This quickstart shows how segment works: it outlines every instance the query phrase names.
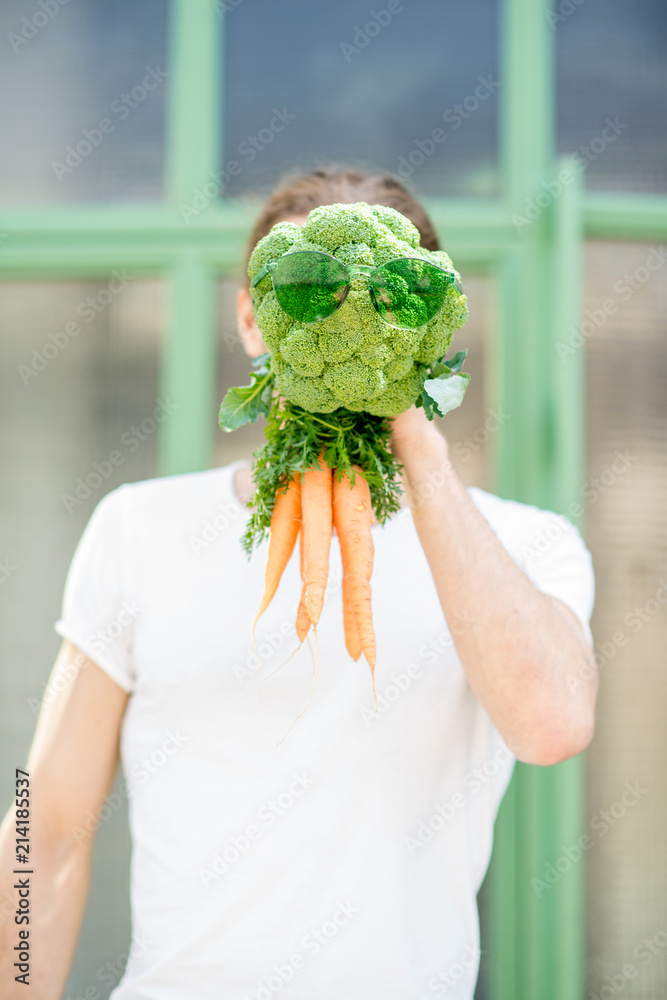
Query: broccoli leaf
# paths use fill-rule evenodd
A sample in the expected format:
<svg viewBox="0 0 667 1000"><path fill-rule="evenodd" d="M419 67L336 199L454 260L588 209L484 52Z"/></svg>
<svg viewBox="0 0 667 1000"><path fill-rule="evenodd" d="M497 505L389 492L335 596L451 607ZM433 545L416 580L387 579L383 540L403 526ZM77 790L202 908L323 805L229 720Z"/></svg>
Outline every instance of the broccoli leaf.
<svg viewBox="0 0 667 1000"><path fill-rule="evenodd" d="M433 419L434 414L444 417L446 413L460 405L470 381L470 375L466 373L457 374L450 372L444 372L437 377L428 379L424 382L424 390L422 394L422 404L429 419Z"/></svg>
<svg viewBox="0 0 667 1000"><path fill-rule="evenodd" d="M443 358L430 368L432 378L436 378L443 374L456 373L460 372L466 356L467 356L467 350L457 352L448 362Z"/></svg>
<svg viewBox="0 0 667 1000"><path fill-rule="evenodd" d="M431 420L437 415L443 417L446 413L460 405L470 380L470 375L460 371L467 355L467 350L457 352L448 362L444 357L430 367L430 378L424 382L424 388L416 403L416 407L424 407L426 417Z"/></svg>
<svg viewBox="0 0 667 1000"><path fill-rule="evenodd" d="M259 416L268 414L271 406L274 377L270 370L269 363L270 354L268 352L254 359L253 365L259 370L250 373L251 382L248 386L234 387L229 389L222 402L219 413L219 425L224 430L230 432L245 424L256 421Z"/></svg>
<svg viewBox="0 0 667 1000"><path fill-rule="evenodd" d="M253 367L257 368L257 374L261 376L268 374L270 370L270 363L271 353L267 351L253 359L252 363Z"/></svg>
<svg viewBox="0 0 667 1000"><path fill-rule="evenodd" d="M432 398L423 390L415 404L418 408L423 407L425 411L425 414L431 422L438 411Z"/></svg>

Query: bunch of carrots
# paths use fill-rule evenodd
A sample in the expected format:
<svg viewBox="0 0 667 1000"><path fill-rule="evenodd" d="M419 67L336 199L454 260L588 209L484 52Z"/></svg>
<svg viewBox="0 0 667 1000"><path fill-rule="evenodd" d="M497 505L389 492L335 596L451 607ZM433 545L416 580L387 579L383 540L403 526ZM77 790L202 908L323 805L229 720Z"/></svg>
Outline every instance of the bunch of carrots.
<svg viewBox="0 0 667 1000"><path fill-rule="evenodd" d="M269 606L299 537L302 588L295 629L302 644L312 624L315 634L323 606L328 577L331 540L334 527L339 540L343 572L342 595L345 644L350 656L357 661L363 652L370 668L374 691L374 675L376 648L372 618L371 585L374 551L371 529L373 514L369 485L358 466L354 466L354 484L346 472L338 473L328 467L321 454L317 465L300 474L295 472L285 488L284 484L277 490L271 519L263 598L255 622Z"/></svg>

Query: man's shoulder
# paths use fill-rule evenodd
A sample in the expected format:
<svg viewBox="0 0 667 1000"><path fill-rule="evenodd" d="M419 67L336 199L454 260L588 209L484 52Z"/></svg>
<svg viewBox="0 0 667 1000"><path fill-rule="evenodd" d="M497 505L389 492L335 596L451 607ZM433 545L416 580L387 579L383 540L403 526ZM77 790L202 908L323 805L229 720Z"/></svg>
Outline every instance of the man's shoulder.
<svg viewBox="0 0 667 1000"><path fill-rule="evenodd" d="M490 525L505 547L522 562L536 554L542 554L549 550L554 556L564 548L584 549L585 545L578 527L564 515L550 509L499 496L476 487L468 487L468 493L478 510Z"/></svg>
<svg viewBox="0 0 667 1000"><path fill-rule="evenodd" d="M500 496L475 486L468 486L467 491L477 508L489 522L500 527L510 522L527 517L556 516L555 512L516 500Z"/></svg>
<svg viewBox="0 0 667 1000"><path fill-rule="evenodd" d="M568 518L554 510L500 496L474 486L467 488L468 493L477 508L498 535L522 539L532 536L536 533L548 529L550 525L561 526L562 530L568 525L574 532L579 531Z"/></svg>
<svg viewBox="0 0 667 1000"><path fill-rule="evenodd" d="M238 463L232 463L228 465L192 472L152 477L127 483L120 487L133 502L138 503L148 500L157 495L163 497L176 496L192 493L205 493L211 490L218 489L221 483L227 480Z"/></svg>
<svg viewBox="0 0 667 1000"><path fill-rule="evenodd" d="M224 466L193 472L154 477L126 483L112 490L103 500L107 506L115 506L134 521L177 517L181 511L192 513L197 510L207 510L212 504L227 503L241 507L233 488L233 473L242 462L235 462Z"/></svg>

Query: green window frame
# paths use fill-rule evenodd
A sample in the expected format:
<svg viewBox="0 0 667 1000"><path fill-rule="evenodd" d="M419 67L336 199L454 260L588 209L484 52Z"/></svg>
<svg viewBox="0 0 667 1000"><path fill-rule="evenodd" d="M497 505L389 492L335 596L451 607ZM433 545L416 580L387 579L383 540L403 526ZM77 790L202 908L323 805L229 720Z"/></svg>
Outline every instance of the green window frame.
<svg viewBox="0 0 667 1000"><path fill-rule="evenodd" d="M583 352L573 352L565 362L554 364L555 344L569 324L579 325L583 238L667 240L667 197L583 192L582 178L568 159L554 156L554 34L547 19L549 0L501 0L501 196L496 199L424 199L460 270L492 277L497 311L488 348L485 375L490 407L510 407L514 417L492 439L493 487L499 494L566 513L584 479ZM163 204L91 206L1 211L0 278L106 277L114 267L130 267L135 274L164 276L169 285L168 325L161 364L161 392L181 405L177 413L160 429L158 470L164 475L207 469L211 460L216 426L216 286L219 279L237 268L257 205L215 201L187 223L179 211L220 167L223 30L215 4L206 0L170 0L170 75L167 116L166 195ZM518 764L497 820L490 873L489 960L491 1000L575 1000L585 995L584 861L539 900L529 882L567 844L576 842L584 830L584 761L583 755L548 769ZM555 194L529 225L517 227L511 217L550 185Z"/></svg>

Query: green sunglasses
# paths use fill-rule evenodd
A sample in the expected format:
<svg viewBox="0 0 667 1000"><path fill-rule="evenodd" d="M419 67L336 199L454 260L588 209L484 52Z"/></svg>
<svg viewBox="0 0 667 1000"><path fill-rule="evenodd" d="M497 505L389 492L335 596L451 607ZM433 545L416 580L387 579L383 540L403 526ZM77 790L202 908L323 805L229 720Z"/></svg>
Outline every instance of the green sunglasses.
<svg viewBox="0 0 667 1000"><path fill-rule="evenodd" d="M332 315L344 302L350 290L352 274L367 274L370 299L381 319L390 326L402 329L416 329L429 322L441 308L448 290L452 284L461 292L461 287L455 273L419 258L398 258L380 266L346 265L331 255L318 251L295 251L268 261L253 278L250 287L255 288L267 275L271 276L276 297L284 311L294 319L305 324L318 322Z"/></svg>

